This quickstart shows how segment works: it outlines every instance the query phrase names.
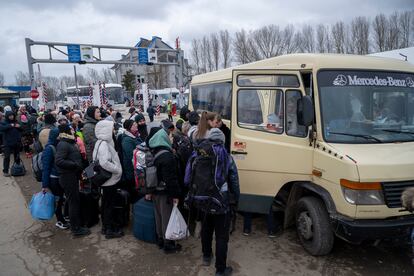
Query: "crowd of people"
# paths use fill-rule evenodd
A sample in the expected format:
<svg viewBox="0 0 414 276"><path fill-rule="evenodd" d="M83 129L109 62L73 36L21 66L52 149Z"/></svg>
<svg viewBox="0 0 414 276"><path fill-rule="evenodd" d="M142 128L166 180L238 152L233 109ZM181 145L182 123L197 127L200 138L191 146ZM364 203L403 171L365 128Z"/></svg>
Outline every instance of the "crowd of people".
<svg viewBox="0 0 414 276"><path fill-rule="evenodd" d="M147 129L146 120L143 114L131 108L126 119L118 111L91 106L84 112L69 109L51 110L37 113L32 107L21 106L17 109L6 106L0 110L0 128L3 158L3 173L6 177L10 176L10 156L14 154L14 161L19 162L22 147L28 159L41 151L42 171L41 183L43 192L50 192L58 198L56 210L56 227L70 230L74 238L90 234L89 225L83 218L82 191L87 186L91 191L96 190L100 199L95 201L99 206L102 224L101 233L108 239L122 237L124 224L119 222L118 214L114 209L114 199L118 189L122 189L129 194L128 198L130 205L143 198L153 200L158 247L168 254L180 251L182 246L175 241L165 239L167 226L174 205L177 205L190 224L190 230L194 234L197 222L201 225L203 264L209 266L213 257L212 248L213 235L215 232L216 248L215 254L217 275L230 275L232 270L226 263L228 243L233 206L237 205L239 194L239 184L237 168L230 154L229 131L218 114L210 112L190 112L186 106L180 110L180 117L174 124L171 118L161 121L160 126ZM136 178L134 174L133 153L137 146L142 144L146 145L155 157L154 164L157 169L158 185L156 189L144 193L136 188ZM204 158L199 157L201 151L210 153L216 156L214 166L221 174L213 176L220 202L220 207L205 206L205 202L198 201L197 193L191 189L197 185L204 185L205 170L198 168ZM83 171L93 162L98 163L101 169L109 173L110 177L99 187L94 187L85 177ZM152 118L155 111L150 109Z"/></svg>

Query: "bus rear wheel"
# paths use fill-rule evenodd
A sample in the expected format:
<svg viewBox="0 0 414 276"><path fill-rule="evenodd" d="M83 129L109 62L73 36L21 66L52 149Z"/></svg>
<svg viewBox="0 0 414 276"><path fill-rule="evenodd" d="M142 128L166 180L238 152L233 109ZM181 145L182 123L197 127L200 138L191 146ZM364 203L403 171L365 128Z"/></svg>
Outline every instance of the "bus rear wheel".
<svg viewBox="0 0 414 276"><path fill-rule="evenodd" d="M315 256L326 255L332 250L334 241L334 234L331 227L329 216L323 203L320 199L313 197L303 197L298 201L296 211L296 227L300 242L307 252Z"/></svg>

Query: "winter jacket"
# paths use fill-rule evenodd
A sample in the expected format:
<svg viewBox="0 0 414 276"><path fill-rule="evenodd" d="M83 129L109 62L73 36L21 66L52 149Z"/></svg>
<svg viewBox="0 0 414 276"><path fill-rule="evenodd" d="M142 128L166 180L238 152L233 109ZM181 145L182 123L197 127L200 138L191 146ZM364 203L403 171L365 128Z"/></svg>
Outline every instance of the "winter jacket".
<svg viewBox="0 0 414 276"><path fill-rule="evenodd" d="M11 121L7 118L14 112L8 111L5 114L5 119L0 124L0 130L3 134L3 145L6 147L13 147L21 144L21 134L22 130L20 127L16 127L12 126L12 124L16 124L18 122L15 120Z"/></svg>
<svg viewBox="0 0 414 276"><path fill-rule="evenodd" d="M168 150L159 156L158 156L154 163L157 169L158 180L166 182L166 189L163 191L157 191L153 193L158 194L166 194L174 198L179 198L180 194L180 188L177 175L177 161L172 151L172 145L167 133L164 129L161 129L155 133L154 136L149 139L149 147L153 152L154 155L163 150Z"/></svg>
<svg viewBox="0 0 414 276"><path fill-rule="evenodd" d="M59 129L55 128L51 130L50 129L50 133L47 145L44 148L42 155L42 188L46 188L49 187L50 181L50 177L53 177L58 178L59 176L58 170L55 163L56 149L58 143Z"/></svg>
<svg viewBox="0 0 414 276"><path fill-rule="evenodd" d="M197 130L198 130L198 126L196 125L192 125L194 126L191 126L189 130L187 136L188 134L188 136L192 141L193 143L195 139L195 137L194 136Z"/></svg>
<svg viewBox="0 0 414 276"><path fill-rule="evenodd" d="M93 158L92 155L97 139L97 138L95 134L95 130L96 124L99 122L95 119L90 117L91 116L86 115L85 118L86 120L83 129L83 133L86 151L87 161L91 162Z"/></svg>
<svg viewBox="0 0 414 276"><path fill-rule="evenodd" d="M82 158L74 136L63 133L59 134L59 142L56 149L55 161L58 172L61 176L65 174L76 174L76 175L80 174L83 168Z"/></svg>
<svg viewBox="0 0 414 276"><path fill-rule="evenodd" d="M147 112L149 117L154 116L155 112L156 114L156 109L155 111L154 107L150 106L147 108Z"/></svg>
<svg viewBox="0 0 414 276"><path fill-rule="evenodd" d="M93 161L98 160L101 167L112 174L111 178L105 182L102 186L112 186L116 184L121 180L122 174L122 166L117 153L115 150L113 141L112 136L114 125L112 121L102 120L96 124L95 133L98 140L97 141L93 151Z"/></svg>
<svg viewBox="0 0 414 276"><path fill-rule="evenodd" d="M122 155L123 161L122 159L123 176L125 180L129 181L134 179L133 155L133 152L137 145L140 144L141 140L140 139L133 136L130 132L126 131L125 130L121 137L122 141L121 143L122 151Z"/></svg>

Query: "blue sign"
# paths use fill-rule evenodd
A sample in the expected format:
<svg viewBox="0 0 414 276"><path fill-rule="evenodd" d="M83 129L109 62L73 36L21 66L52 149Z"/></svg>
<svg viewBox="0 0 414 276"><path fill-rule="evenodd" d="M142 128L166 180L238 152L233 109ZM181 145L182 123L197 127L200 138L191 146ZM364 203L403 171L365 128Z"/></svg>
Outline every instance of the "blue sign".
<svg viewBox="0 0 414 276"><path fill-rule="evenodd" d="M67 46L68 52L68 61L71 62L80 62L81 60L81 56L80 45L69 45Z"/></svg>
<svg viewBox="0 0 414 276"><path fill-rule="evenodd" d="M148 49L146 48L138 48L138 60L139 64L147 64L148 62Z"/></svg>

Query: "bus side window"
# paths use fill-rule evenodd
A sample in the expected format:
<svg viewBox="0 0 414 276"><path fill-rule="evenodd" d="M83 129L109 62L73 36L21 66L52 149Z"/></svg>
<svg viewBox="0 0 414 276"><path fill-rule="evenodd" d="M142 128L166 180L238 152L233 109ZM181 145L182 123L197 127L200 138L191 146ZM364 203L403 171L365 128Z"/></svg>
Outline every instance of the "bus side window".
<svg viewBox="0 0 414 276"><path fill-rule="evenodd" d="M280 134L283 133L283 92L280 90L266 90L246 89L238 90L237 99L237 119L239 127Z"/></svg>

